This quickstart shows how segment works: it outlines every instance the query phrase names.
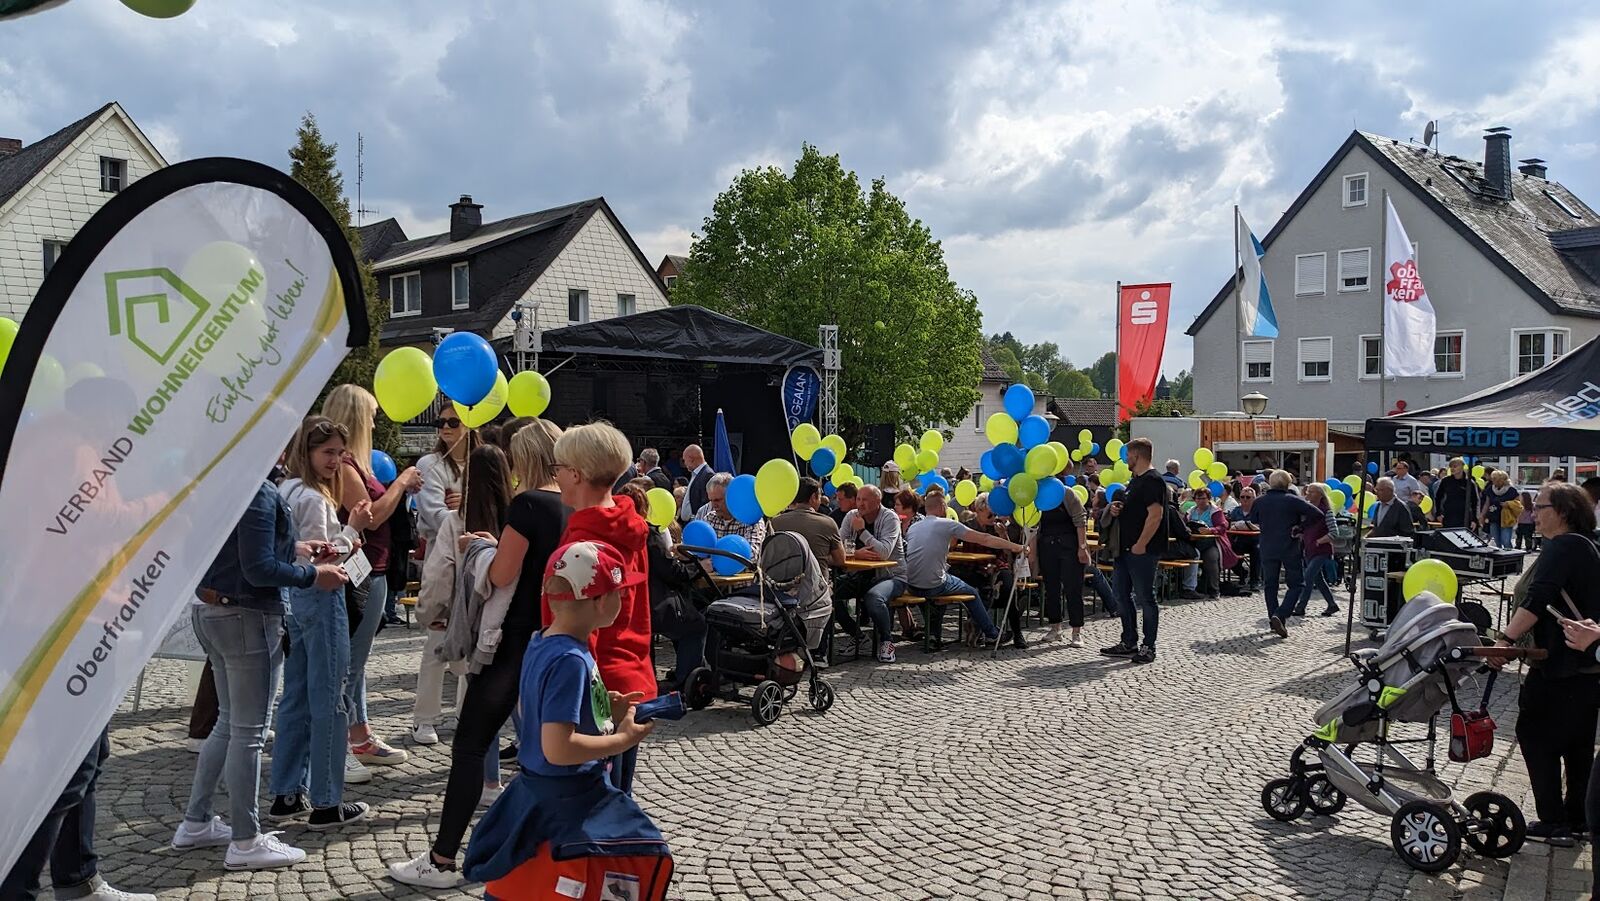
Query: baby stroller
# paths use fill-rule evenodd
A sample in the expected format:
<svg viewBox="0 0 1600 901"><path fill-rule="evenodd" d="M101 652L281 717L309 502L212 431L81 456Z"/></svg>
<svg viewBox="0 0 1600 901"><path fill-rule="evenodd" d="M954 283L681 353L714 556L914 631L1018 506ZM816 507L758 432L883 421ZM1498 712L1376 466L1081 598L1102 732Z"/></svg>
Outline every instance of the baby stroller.
<svg viewBox="0 0 1600 901"><path fill-rule="evenodd" d="M690 548L693 552L735 559L756 571L756 583L736 594L709 603L703 613L707 624L706 665L691 672L683 688L686 702L694 709L701 709L717 698L749 703L756 723L762 727L775 722L806 679L810 706L823 713L835 703L834 689L820 678L809 650L819 643L832 610L831 587L805 540L792 532L777 532L767 536L759 555L759 565L717 548ZM748 697L740 691L742 686L755 686Z"/></svg>
<svg viewBox="0 0 1600 901"><path fill-rule="evenodd" d="M1262 807L1274 818L1288 823L1309 810L1326 816L1340 811L1348 798L1391 819L1391 843L1402 860L1419 871L1440 872L1456 862L1463 840L1479 853L1496 858L1508 857L1521 848L1527 836L1524 815L1508 797L1492 792L1478 792L1457 803L1449 786L1434 772L1438 709L1448 700L1452 708L1450 758L1461 763L1486 756L1492 751L1494 724L1485 711L1493 682L1492 670L1478 711L1463 711L1457 699L1457 689L1484 656L1539 657L1544 652L1480 647L1476 628L1459 617L1456 608L1424 592L1401 607L1381 648L1360 650L1349 656L1360 674L1360 683L1326 704L1314 716L1318 727L1292 754L1290 777L1269 781L1261 795ZM1392 739L1392 723L1424 723L1428 725L1426 738ZM1396 745L1426 743L1426 759L1420 766Z"/></svg>

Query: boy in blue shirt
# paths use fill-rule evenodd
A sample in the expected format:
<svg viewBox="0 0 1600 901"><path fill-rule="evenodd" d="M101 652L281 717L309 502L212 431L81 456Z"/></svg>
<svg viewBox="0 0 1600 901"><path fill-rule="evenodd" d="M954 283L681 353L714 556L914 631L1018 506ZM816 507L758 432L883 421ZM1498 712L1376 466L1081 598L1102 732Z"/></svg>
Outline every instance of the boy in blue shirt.
<svg viewBox="0 0 1600 901"><path fill-rule="evenodd" d="M672 871L670 852L656 827L630 797L613 787L605 777L606 761L636 746L655 725L635 722L633 704L643 696L606 690L591 650L595 631L613 623L621 609L621 590L645 581L647 573L626 573L622 555L606 543L585 541L566 544L553 553L545 569L544 594L554 615L550 626L534 636L523 660L519 738L521 772L481 820L469 844L464 867L467 878L487 882L486 898L512 899L664 898Z"/></svg>

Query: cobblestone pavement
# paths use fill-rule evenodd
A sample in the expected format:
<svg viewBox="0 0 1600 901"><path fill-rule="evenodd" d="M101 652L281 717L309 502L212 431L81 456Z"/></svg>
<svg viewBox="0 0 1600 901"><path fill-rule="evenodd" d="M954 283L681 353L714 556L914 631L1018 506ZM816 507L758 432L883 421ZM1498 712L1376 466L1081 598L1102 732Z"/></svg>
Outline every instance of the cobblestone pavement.
<svg viewBox="0 0 1600 901"><path fill-rule="evenodd" d="M1093 617L1082 650L1055 644L1001 652L950 651L930 657L906 646L898 664L845 663L826 673L840 694L836 707L820 716L796 704L772 727L755 729L745 707L724 703L657 730L642 753L638 796L672 843L679 868L672 897L693 901L755 898L1005 898L1350 899L1503 897L1510 865L1464 853L1461 862L1439 878L1414 874L1390 850L1388 821L1352 803L1340 815L1280 824L1264 815L1258 800L1264 782L1282 774L1316 707L1354 679L1343 651L1344 619L1312 619L1281 642L1267 634L1258 597L1172 604L1162 610L1160 660L1144 667L1100 657L1092 648L1115 641L1115 625ZM411 747L408 732L419 633L391 628L381 634L371 663L372 707L380 732L412 752L413 759L346 793L376 806L372 819L347 833L315 833L293 826L283 837L311 853L299 868L252 874L226 873L219 852L174 853L166 847L186 801L195 758L182 748L190 679L185 663L153 663L140 712L126 705L113 722L115 755L100 786L103 871L120 888L158 892L162 898L429 898L387 880L381 864L421 853L437 816L448 760L447 746ZM1501 737L1492 760L1442 769L1463 793L1494 786L1530 808L1525 775L1512 746L1516 677L1508 673L1495 697Z"/></svg>

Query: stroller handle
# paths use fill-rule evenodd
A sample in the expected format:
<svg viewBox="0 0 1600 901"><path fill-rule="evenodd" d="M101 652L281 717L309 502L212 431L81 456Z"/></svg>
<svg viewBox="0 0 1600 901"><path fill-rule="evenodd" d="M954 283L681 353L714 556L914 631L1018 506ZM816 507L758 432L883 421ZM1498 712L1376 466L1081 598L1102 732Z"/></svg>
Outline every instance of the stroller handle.
<svg viewBox="0 0 1600 901"><path fill-rule="evenodd" d="M753 572L757 568L754 561L742 556L719 548L681 545L682 549L697 555L722 557L734 560Z"/></svg>
<svg viewBox="0 0 1600 901"><path fill-rule="evenodd" d="M1533 648L1504 648L1496 646L1481 646L1467 649L1470 654L1485 658L1495 658L1509 660L1513 659L1544 660L1548 658L1548 650Z"/></svg>

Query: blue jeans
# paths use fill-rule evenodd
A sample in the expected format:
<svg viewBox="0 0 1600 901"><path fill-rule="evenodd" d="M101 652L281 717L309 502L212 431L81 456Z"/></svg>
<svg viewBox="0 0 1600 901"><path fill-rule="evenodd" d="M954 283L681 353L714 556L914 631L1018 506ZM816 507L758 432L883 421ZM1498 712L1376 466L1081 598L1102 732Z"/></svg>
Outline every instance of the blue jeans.
<svg viewBox="0 0 1600 901"><path fill-rule="evenodd" d="M1260 559L1263 573L1264 593L1267 613L1268 617L1288 618L1302 590L1303 562L1298 555L1292 558L1272 557L1263 555ZM1287 590L1280 605L1278 592L1280 571L1287 581Z"/></svg>
<svg viewBox="0 0 1600 901"><path fill-rule="evenodd" d="M876 629L879 643L892 640L892 619L888 605L892 599L906 592L908 584L899 578L888 578L873 584L862 597L861 603Z"/></svg>
<svg viewBox="0 0 1600 901"><path fill-rule="evenodd" d="M349 727L368 723L365 670L376 634L385 616L384 602L388 595L387 578L386 573L374 573L365 585L366 601L363 607L361 620L349 640L349 670L345 685L346 708L349 713Z"/></svg>
<svg viewBox="0 0 1600 901"><path fill-rule="evenodd" d="M699 630L683 635L673 641L676 662L674 670L675 683L681 688L687 685L687 681L693 670L705 665L706 631L703 625Z"/></svg>
<svg viewBox="0 0 1600 901"><path fill-rule="evenodd" d="M1307 606L1314 591L1320 591L1326 602L1326 609L1332 610L1337 604L1330 586L1330 578L1336 578L1336 569L1332 556L1316 556L1305 559L1302 573L1302 583L1297 594L1291 587L1283 606L1295 616L1307 616Z"/></svg>
<svg viewBox="0 0 1600 901"><path fill-rule="evenodd" d="M94 849L94 836L96 809L95 792L98 777L110 753L108 733L103 731L17 859L0 884L0 901L32 901L39 896L41 875L48 861L57 898L83 898L89 894L86 884L96 877L98 857Z"/></svg>
<svg viewBox="0 0 1600 901"><path fill-rule="evenodd" d="M1097 565L1091 563L1090 568L1094 582L1094 589L1102 604L1103 609L1109 614L1116 615L1119 609L1111 583Z"/></svg>
<svg viewBox="0 0 1600 901"><path fill-rule="evenodd" d="M909 588L909 593L928 599L948 595L970 595L971 599L963 603L974 624L985 637L991 641L999 636L999 631L994 625L980 594L976 589L956 576L947 573L942 583L930 588ZM930 622L930 631L934 628Z"/></svg>
<svg viewBox="0 0 1600 901"><path fill-rule="evenodd" d="M209 822L213 813L213 796L220 780L226 780L233 838L237 843L254 839L259 832L257 796L259 789L261 757L275 682L274 671L281 667L282 615L220 606L195 605L191 614L196 635L211 661L217 692L219 712L217 722L199 755L185 821L199 826Z"/></svg>
<svg viewBox="0 0 1600 901"><path fill-rule="evenodd" d="M342 798L348 716L345 682L349 667L350 647L348 620L341 590L291 589L290 613L285 622L292 648L284 664L284 686L277 717L277 732L271 769L270 790L274 796L290 796L308 789L312 806L323 809L340 805Z"/></svg>
<svg viewBox="0 0 1600 901"><path fill-rule="evenodd" d="M1122 624L1121 643L1129 647L1139 646L1138 613L1143 610L1143 645L1153 650L1156 646L1159 622L1159 610L1154 597L1154 582L1158 559L1155 553L1137 555L1126 551L1115 558L1113 574L1113 592Z"/></svg>
<svg viewBox="0 0 1600 901"><path fill-rule="evenodd" d="M1491 525L1489 528L1491 538L1496 545L1501 548L1510 548L1513 546L1514 526L1507 526Z"/></svg>

